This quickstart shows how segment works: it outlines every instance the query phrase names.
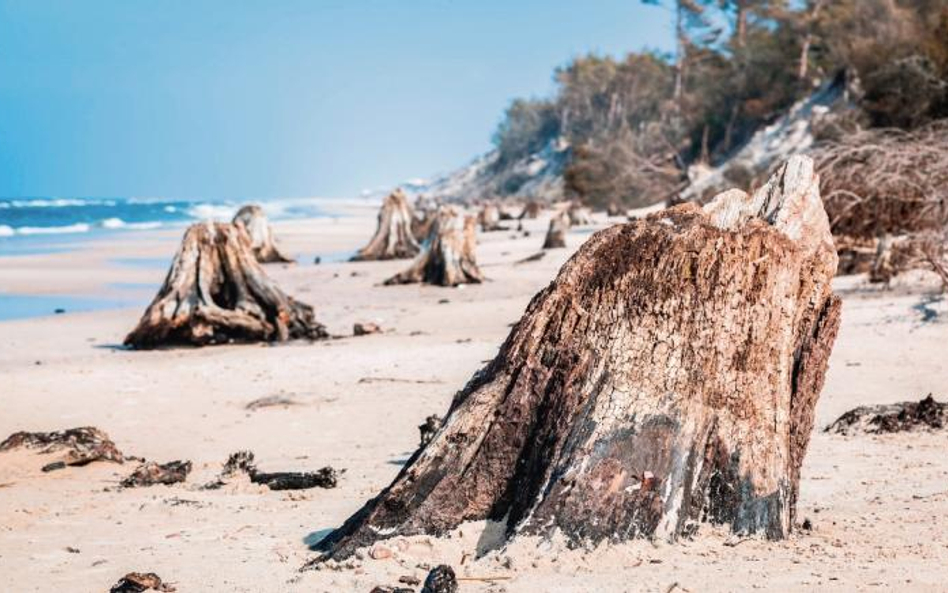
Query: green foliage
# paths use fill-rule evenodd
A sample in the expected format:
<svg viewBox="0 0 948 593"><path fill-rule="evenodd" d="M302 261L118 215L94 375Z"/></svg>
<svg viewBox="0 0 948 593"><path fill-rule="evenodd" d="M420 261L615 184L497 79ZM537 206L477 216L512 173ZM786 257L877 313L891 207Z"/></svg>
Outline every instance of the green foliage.
<svg viewBox="0 0 948 593"><path fill-rule="evenodd" d="M552 104L546 101L515 99L507 110L504 118L494 136L494 143L500 154L498 164L502 166L529 155L541 149L559 133L559 123Z"/></svg>
<svg viewBox="0 0 948 593"><path fill-rule="evenodd" d="M862 83L863 95L855 97L870 125L912 128L948 114L948 0L643 0L644 4L669 8L677 34L677 48L673 57L647 52L629 54L624 60L595 56L581 56L555 71L556 93L547 101L514 101L495 136L501 168L540 149L558 135L574 148L566 175L566 191L573 197L600 204L616 201L642 205L661 199L683 181L685 168L693 162L720 162L762 126L768 124L821 81L845 69Z"/></svg>

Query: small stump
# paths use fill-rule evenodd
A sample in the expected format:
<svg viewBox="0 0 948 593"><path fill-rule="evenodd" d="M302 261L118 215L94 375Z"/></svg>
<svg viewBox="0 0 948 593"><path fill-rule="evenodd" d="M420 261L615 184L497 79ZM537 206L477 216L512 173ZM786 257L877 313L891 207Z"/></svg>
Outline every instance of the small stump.
<svg viewBox="0 0 948 593"><path fill-rule="evenodd" d="M406 196L400 188L385 198L378 215L378 225L375 234L366 246L359 250L356 255L352 257L352 261L402 259L411 258L419 253L420 247L412 232L414 217Z"/></svg>
<svg viewBox="0 0 948 593"><path fill-rule="evenodd" d="M438 212L424 245L423 250L414 261L410 268L385 281L386 285L414 283L426 283L444 286L454 286L462 284L479 283L483 281L483 276L477 265L475 255L475 220L473 216L460 217L453 208L443 207Z"/></svg>
<svg viewBox="0 0 948 593"><path fill-rule="evenodd" d="M542 249L566 248L566 234L570 227L570 219L566 213L562 212L551 219Z"/></svg>
<svg viewBox="0 0 948 593"><path fill-rule="evenodd" d="M258 262L265 263L292 263L293 259L283 254L277 247L272 230L265 214L261 207L257 205L246 205L239 210L233 220L233 224L242 226L247 233L250 239L251 248Z"/></svg>

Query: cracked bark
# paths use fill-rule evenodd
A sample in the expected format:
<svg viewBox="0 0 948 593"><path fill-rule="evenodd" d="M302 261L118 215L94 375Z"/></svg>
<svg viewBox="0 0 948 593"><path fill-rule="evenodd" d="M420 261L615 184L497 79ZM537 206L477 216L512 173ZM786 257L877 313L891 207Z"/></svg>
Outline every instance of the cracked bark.
<svg viewBox="0 0 948 593"><path fill-rule="evenodd" d="M205 222L188 227L163 285L135 328L125 339L125 344L138 349L146 349L166 345L201 345L234 341L283 341L294 338L320 338L328 336L323 325L315 320L312 307L289 297L268 277L252 252L250 239L242 227L231 224Z"/></svg>
<svg viewBox="0 0 948 593"><path fill-rule="evenodd" d="M700 522L728 523L732 531L781 538L792 530L800 469L812 427L814 410L839 322L840 302L829 287L837 261L811 160L796 156L752 197L732 189L704 208L688 204L595 233L563 267L554 281L534 298L496 356L454 398L441 430L412 456L395 481L317 546L328 557L343 558L374 541L398 535L443 534L467 520L491 519L505 523L508 536L521 533L547 536L558 530L573 542L618 541L635 537L660 537L671 541L693 532Z"/></svg>

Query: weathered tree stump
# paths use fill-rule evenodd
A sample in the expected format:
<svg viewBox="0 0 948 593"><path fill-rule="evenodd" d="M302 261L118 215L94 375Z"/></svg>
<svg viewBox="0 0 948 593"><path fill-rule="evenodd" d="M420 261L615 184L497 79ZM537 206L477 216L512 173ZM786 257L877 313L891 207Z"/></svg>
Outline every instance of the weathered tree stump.
<svg viewBox="0 0 948 593"><path fill-rule="evenodd" d="M478 222L483 232L489 232L506 230L508 229L500 224L501 217L499 208L496 205L488 203L480 211L478 215Z"/></svg>
<svg viewBox="0 0 948 593"><path fill-rule="evenodd" d="M125 344L134 348L145 349L168 345L202 345L235 341L283 341L294 338L316 339L329 336L323 326L315 320L312 307L289 297L268 277L252 252L247 234L237 225L207 222L193 225L187 230L163 285L134 330L125 338Z"/></svg>
<svg viewBox="0 0 948 593"><path fill-rule="evenodd" d="M564 212L562 212L551 219L542 249L562 248L566 248L566 234L570 227L570 221L569 216Z"/></svg>
<svg viewBox="0 0 948 593"><path fill-rule="evenodd" d="M587 226L595 224L589 208L583 206L577 202L572 202L567 209L567 212L571 225L576 226Z"/></svg>
<svg viewBox="0 0 948 593"><path fill-rule="evenodd" d="M327 557L342 558L377 540L400 535L445 533L466 520L503 520L509 533L549 535L556 530L573 542L614 541L643 536L672 540L693 532L701 521L730 524L732 532L784 537L793 527L800 469L813 424L813 414L839 321L840 302L829 286L838 262L810 159L795 157L752 197L738 191L725 192L705 208L687 204L594 234L534 299L495 357L455 396L443 426L427 446L417 450L394 481L319 545Z"/></svg>
<svg viewBox="0 0 948 593"><path fill-rule="evenodd" d="M295 261L281 252L276 245L274 237L266 215L259 205L245 205L238 211L233 220L234 225L242 225L250 239L251 248L258 262L265 263L287 263Z"/></svg>
<svg viewBox="0 0 948 593"><path fill-rule="evenodd" d="M475 250L476 244L475 229L476 219L472 216L460 217L452 207L441 207L432 225L422 251L413 262L410 268L385 281L386 285L413 283L421 282L443 286L455 286L460 284L479 283L483 281L483 276L476 263Z"/></svg>
<svg viewBox="0 0 948 593"><path fill-rule="evenodd" d="M542 206L537 200L530 200L525 205L518 219L536 219L542 210Z"/></svg>
<svg viewBox="0 0 948 593"><path fill-rule="evenodd" d="M615 201L611 201L607 206L606 210L607 216L612 217L618 217L627 215L627 209L620 203Z"/></svg>
<svg viewBox="0 0 948 593"><path fill-rule="evenodd" d="M378 225L375 234L368 244L357 252L351 261L402 259L411 258L418 254L420 248L412 231L414 216L404 193L401 189L397 189L385 198L378 215Z"/></svg>

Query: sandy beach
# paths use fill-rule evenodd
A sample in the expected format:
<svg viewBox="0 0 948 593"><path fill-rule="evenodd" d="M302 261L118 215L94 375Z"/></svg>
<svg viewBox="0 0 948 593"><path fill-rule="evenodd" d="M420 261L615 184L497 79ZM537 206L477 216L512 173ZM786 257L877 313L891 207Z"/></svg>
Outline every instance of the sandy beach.
<svg viewBox="0 0 948 593"><path fill-rule="evenodd" d="M401 576L423 578L429 567L447 562L462 576L460 591L525 591L946 590L944 565L948 562L948 433L848 437L826 434L821 429L854 406L948 397L948 307L926 296L938 290L938 279L926 273L906 274L884 292L861 277L838 278L834 286L843 299L843 321L817 411L816 426L803 469L799 515L813 525L784 541L738 540L705 524L694 539L673 544L639 541L585 551L521 536L506 548L477 556L484 525L465 525L449 538L398 538L385 542L386 554L362 554L344 564L300 573L299 568L314 556L311 546L390 482L418 444L418 427L429 414L444 414L452 397L495 352L533 295L550 281L569 256L597 227L572 229L566 250L550 250L540 261L517 263L540 250L548 218L526 221L529 237L512 231L479 234L477 257L488 282L454 289L425 286L381 286L382 280L406 267L406 261L350 263L337 260L364 244L375 228L375 209L366 205L339 217L274 223L277 238L299 263L267 265L267 271L289 294L313 305L318 319L339 339L272 346L236 345L137 352L119 348L163 278L182 229L115 234L63 252L0 258L0 292L8 294L110 296L142 304L125 308L0 322L0 439L18 430L47 431L90 425L106 431L124 453L156 461L191 460L195 468L185 484L121 490L115 488L136 464L97 463L43 474L43 458L29 451L0 454L0 591L104 591L128 571L155 572L182 591L369 591L376 586L397 586ZM276 493L248 482L210 491L199 487L213 479L230 453L251 449L266 470L313 470L329 465L343 472L337 488ZM353 322L375 321L386 331L378 335L352 337ZM294 403L248 411L247 403L278 394Z"/></svg>

